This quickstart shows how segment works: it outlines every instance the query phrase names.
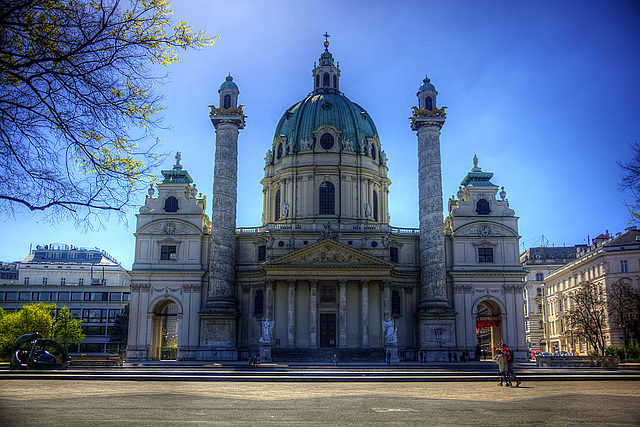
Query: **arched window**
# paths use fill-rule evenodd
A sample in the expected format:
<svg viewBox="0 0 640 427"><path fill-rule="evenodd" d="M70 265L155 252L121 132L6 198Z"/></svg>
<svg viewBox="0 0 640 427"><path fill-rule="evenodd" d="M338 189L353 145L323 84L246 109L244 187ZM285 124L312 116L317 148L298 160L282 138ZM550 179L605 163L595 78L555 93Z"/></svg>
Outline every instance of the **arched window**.
<svg viewBox="0 0 640 427"><path fill-rule="evenodd" d="M377 153L376 146L372 144L371 147L370 153L373 160L375 161L377 156Z"/></svg>
<svg viewBox="0 0 640 427"><path fill-rule="evenodd" d="M373 193L373 217L374 221L378 221L378 198L377 191L374 190Z"/></svg>
<svg viewBox="0 0 640 427"><path fill-rule="evenodd" d="M395 290L394 290L391 297L392 313L393 316L398 316L401 314L400 311L400 296L399 291Z"/></svg>
<svg viewBox="0 0 640 427"><path fill-rule="evenodd" d="M254 303L254 316L257 317L262 317L264 313L264 295L263 290L257 290L255 294Z"/></svg>
<svg viewBox="0 0 640 427"><path fill-rule="evenodd" d="M227 109L231 107L231 96L228 94L224 96L224 106L223 108Z"/></svg>
<svg viewBox="0 0 640 427"><path fill-rule="evenodd" d="M335 189L333 184L329 182L324 182L320 185L319 192L319 214L324 214L331 215L335 214Z"/></svg>
<svg viewBox="0 0 640 427"><path fill-rule="evenodd" d="M324 73L323 76L323 87L325 88L329 88L330 80L330 78L329 73Z"/></svg>
<svg viewBox="0 0 640 427"><path fill-rule="evenodd" d="M335 75L333 75L333 88L336 89L337 87L337 76Z"/></svg>
<svg viewBox="0 0 640 427"><path fill-rule="evenodd" d="M432 102L432 98L428 96L428 97L425 98L425 108L428 110L432 110L433 107Z"/></svg>
<svg viewBox="0 0 640 427"><path fill-rule="evenodd" d="M491 211L490 210L490 206L488 201L484 199L479 199L476 206L476 213L479 215L489 215Z"/></svg>
<svg viewBox="0 0 640 427"><path fill-rule="evenodd" d="M326 150L330 150L334 145L334 136L329 133L325 133L321 136L320 140L320 144L322 148Z"/></svg>
<svg viewBox="0 0 640 427"><path fill-rule="evenodd" d="M319 88L320 86L320 77L321 76L317 75L316 74L315 83L316 88Z"/></svg>
<svg viewBox="0 0 640 427"><path fill-rule="evenodd" d="M283 148L282 143L280 143L277 148L277 159L280 159L282 156L283 152Z"/></svg>
<svg viewBox="0 0 640 427"><path fill-rule="evenodd" d="M536 281L543 281L544 277L543 273L536 273Z"/></svg>
<svg viewBox="0 0 640 427"><path fill-rule="evenodd" d="M171 196L165 200L164 211L167 212L177 212L179 209L178 201L175 197Z"/></svg>
<svg viewBox="0 0 640 427"><path fill-rule="evenodd" d="M281 194L280 190L277 190L275 197L275 207L274 205L275 213L275 219L276 221L280 219L280 210L281 198Z"/></svg>

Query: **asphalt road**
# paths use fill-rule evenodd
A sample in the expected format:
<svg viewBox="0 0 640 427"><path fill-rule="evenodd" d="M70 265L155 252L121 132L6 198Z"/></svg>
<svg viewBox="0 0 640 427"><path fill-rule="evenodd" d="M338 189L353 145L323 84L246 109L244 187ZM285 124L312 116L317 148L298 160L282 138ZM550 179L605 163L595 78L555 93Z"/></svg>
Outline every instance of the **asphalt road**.
<svg viewBox="0 0 640 427"><path fill-rule="evenodd" d="M294 426L337 425L354 426L369 425L392 426L433 425L555 425L640 426L640 381L556 382L536 382L516 388L499 387L494 383L449 382L443 383L286 383L113 381L4 380L0 382L0 426L154 426L189 425Z"/></svg>

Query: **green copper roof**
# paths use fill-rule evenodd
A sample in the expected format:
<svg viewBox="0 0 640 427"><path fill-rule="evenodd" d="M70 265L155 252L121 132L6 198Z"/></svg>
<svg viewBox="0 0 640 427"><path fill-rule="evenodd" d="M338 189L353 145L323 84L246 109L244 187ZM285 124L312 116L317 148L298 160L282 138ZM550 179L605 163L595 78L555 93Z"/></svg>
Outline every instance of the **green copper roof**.
<svg viewBox="0 0 640 427"><path fill-rule="evenodd" d="M174 168L170 170L162 170L161 172L164 177L163 184L191 184L193 181L189 174L186 170L183 170L181 166L174 166Z"/></svg>
<svg viewBox="0 0 640 427"><path fill-rule="evenodd" d="M219 92L224 89L231 89L238 90L238 89L237 85L233 82L233 78L230 74L226 77L226 81L222 83L220 87L218 92Z"/></svg>
<svg viewBox="0 0 640 427"><path fill-rule="evenodd" d="M367 112L360 106L341 94L319 93L321 94L311 94L288 109L279 121L275 133L276 137L282 135L286 136L288 142L295 141L294 151L299 151L300 140L314 140L313 131L324 124L330 124L342 132L341 140L348 139L352 141L355 149L360 150L360 142L377 135L377 131L374 123Z"/></svg>
<svg viewBox="0 0 640 427"><path fill-rule="evenodd" d="M470 171L462 181L460 185L469 186L499 187L489 181L493 177L493 173L489 172L477 171Z"/></svg>
<svg viewBox="0 0 640 427"><path fill-rule="evenodd" d="M431 91L436 92L435 86L434 85L430 83L430 79L427 77L424 78L423 83L420 87L418 92L427 91Z"/></svg>

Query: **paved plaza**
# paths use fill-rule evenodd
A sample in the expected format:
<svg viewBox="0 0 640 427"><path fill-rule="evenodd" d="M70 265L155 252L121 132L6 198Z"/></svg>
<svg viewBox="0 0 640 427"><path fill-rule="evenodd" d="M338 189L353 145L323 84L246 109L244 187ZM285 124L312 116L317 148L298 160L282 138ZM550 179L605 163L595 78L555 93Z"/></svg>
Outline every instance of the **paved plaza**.
<svg viewBox="0 0 640 427"><path fill-rule="evenodd" d="M0 424L4 426L104 426L235 425L249 426L266 425L375 425L388 426L435 425L590 425L605 426L638 425L640 418L640 381L550 381L525 383L519 388L500 387L494 382L366 383L351 382L337 383L295 383L144 381L4 380L0 382Z"/></svg>

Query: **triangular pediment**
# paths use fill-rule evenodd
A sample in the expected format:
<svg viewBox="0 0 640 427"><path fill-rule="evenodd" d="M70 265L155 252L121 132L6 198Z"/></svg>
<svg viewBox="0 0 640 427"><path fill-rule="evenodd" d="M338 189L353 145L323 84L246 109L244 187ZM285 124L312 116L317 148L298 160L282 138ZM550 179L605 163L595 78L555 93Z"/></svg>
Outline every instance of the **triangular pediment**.
<svg viewBox="0 0 640 427"><path fill-rule="evenodd" d="M395 265L338 242L331 240L324 240L314 244L263 264L264 269L287 267L299 267L314 266L312 267L346 268L361 267L391 269Z"/></svg>

